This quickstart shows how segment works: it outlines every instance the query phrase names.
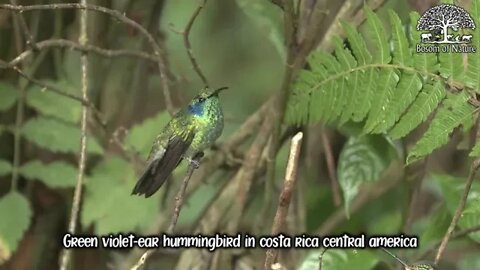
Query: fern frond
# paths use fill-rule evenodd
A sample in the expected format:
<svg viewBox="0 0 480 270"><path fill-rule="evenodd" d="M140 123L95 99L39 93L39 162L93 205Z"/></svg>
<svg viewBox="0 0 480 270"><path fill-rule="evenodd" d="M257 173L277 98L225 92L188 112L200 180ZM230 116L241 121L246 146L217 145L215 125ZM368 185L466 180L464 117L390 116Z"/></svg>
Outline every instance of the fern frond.
<svg viewBox="0 0 480 270"><path fill-rule="evenodd" d="M477 93L480 93L480 55L478 51L477 53L469 54L468 59L467 69L465 81L466 85L476 90ZM472 6L470 14L474 18L480 18L480 1L472 1ZM480 47L480 25L477 25L474 31L473 36L474 34L473 43L479 51Z"/></svg>
<svg viewBox="0 0 480 270"><path fill-rule="evenodd" d="M462 92L456 95L452 94L448 95L444 102L442 107L438 111L428 129L422 137L416 144L410 152L407 158L407 163L410 163L424 156L429 154L434 150L448 142L449 134L457 127L463 123L472 116L476 109L468 102L469 96L466 92Z"/></svg>
<svg viewBox="0 0 480 270"><path fill-rule="evenodd" d="M390 137L394 139L402 138L410 132L415 128L421 123L426 120L428 116L438 105L442 101L446 94L442 84L440 81L437 81L433 84L428 84L424 86L422 91L415 100L410 107L406 113L402 116L400 120L396 125L389 133Z"/></svg>
<svg viewBox="0 0 480 270"><path fill-rule="evenodd" d="M430 114L435 111L448 92L444 85L459 86L465 85L474 89L466 89L456 94L451 94L434 119L432 125L409 155L409 161L418 159L444 144L455 127L468 122L469 113L473 113L474 107L468 103L469 90L480 91L480 55L476 53L468 54L468 65L465 69L464 53L417 53L417 46L423 33L414 27L420 16L415 12L410 14L410 25L407 32L399 17L394 11L389 11L391 36L387 36L386 28L378 16L365 6L366 22L366 35L362 34L345 21L341 23L346 34L348 43L337 37L332 38L335 49L334 53L316 52L309 57L310 70L302 70L295 84L288 106L287 117L291 123L301 124L322 121L326 123L333 122L337 125L342 125L349 121L363 122L363 133L385 133L396 139L402 138L427 119ZM473 0L472 17L480 17L480 0ZM480 50L480 27L477 28L474 34L474 44ZM366 37L371 41L367 46Z"/></svg>

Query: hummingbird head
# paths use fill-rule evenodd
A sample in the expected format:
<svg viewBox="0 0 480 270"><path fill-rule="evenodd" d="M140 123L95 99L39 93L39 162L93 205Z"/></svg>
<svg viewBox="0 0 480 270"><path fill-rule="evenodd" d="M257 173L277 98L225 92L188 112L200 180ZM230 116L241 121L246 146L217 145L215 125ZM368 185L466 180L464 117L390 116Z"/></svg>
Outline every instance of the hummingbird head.
<svg viewBox="0 0 480 270"><path fill-rule="evenodd" d="M214 90L207 87L200 94L194 97L188 106L188 112L189 112L194 115L201 116L204 114L206 108L214 106L219 106L219 98L218 94L222 91L226 89L228 89L228 87L222 87Z"/></svg>

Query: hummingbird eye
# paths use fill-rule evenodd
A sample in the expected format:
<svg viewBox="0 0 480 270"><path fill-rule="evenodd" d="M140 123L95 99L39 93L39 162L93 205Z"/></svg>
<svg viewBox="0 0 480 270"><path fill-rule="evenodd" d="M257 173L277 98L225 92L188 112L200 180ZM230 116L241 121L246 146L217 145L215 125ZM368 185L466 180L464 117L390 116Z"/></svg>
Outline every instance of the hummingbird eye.
<svg viewBox="0 0 480 270"><path fill-rule="evenodd" d="M201 103L203 103L205 100L205 98L201 97L197 100Z"/></svg>

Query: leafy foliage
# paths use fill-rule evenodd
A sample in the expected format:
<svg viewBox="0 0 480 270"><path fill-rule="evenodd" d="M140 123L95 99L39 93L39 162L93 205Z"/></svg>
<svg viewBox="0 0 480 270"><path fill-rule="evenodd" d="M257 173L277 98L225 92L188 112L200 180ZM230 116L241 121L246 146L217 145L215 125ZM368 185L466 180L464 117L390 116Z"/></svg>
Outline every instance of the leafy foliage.
<svg viewBox="0 0 480 270"><path fill-rule="evenodd" d="M30 224L32 213L28 200L24 196L17 192L11 192L0 198L0 221L0 263L4 260L8 259L16 249L20 240Z"/></svg>
<svg viewBox="0 0 480 270"><path fill-rule="evenodd" d="M41 181L50 187L55 188L60 188L71 187L75 186L76 180L76 168L70 164L64 161L57 161L45 164L37 160L31 161L23 165L20 169L20 173L27 178L32 179L37 179Z"/></svg>
<svg viewBox="0 0 480 270"><path fill-rule="evenodd" d="M68 122L76 123L80 120L81 106L78 101L65 97L49 91L42 91L41 86L33 85L27 90L26 99L28 105L45 115L52 116ZM75 94L75 90L67 81L50 81L49 84L61 89L67 93Z"/></svg>
<svg viewBox="0 0 480 270"><path fill-rule="evenodd" d="M54 152L71 153L77 153L80 148L80 131L79 127L71 125L55 119L43 117L39 117L28 120L22 127L22 133L25 138L44 148ZM87 141L87 152L94 154L102 154L103 152L102 148L94 137L89 137Z"/></svg>
<svg viewBox="0 0 480 270"><path fill-rule="evenodd" d="M439 183L443 195L445 199L447 210L453 215L463 194L465 179L451 176L449 175L435 175L434 178ZM466 205L459 222L459 227L463 229L470 228L479 224L480 224L480 184L474 182L474 183L468 197ZM480 231L469 235L474 241L480 242Z"/></svg>
<svg viewBox="0 0 480 270"><path fill-rule="evenodd" d="M125 142L128 145L138 152L145 156L149 153L152 143L157 135L161 132L161 128L167 123L170 118L168 112L160 112L155 116L147 119L140 124L136 125L130 130Z"/></svg>
<svg viewBox="0 0 480 270"><path fill-rule="evenodd" d="M0 176L2 176L6 175L10 173L12 169L11 163L5 160L0 160Z"/></svg>
<svg viewBox="0 0 480 270"><path fill-rule="evenodd" d="M100 234L105 234L129 231L135 228L146 228L150 225L159 209L158 194L148 200L144 198L130 195L136 179L134 170L131 164L120 158L111 158L100 163L94 168L92 173L86 180L86 190L83 202L83 210L81 214L81 222L85 227L95 223L95 233Z"/></svg>
<svg viewBox="0 0 480 270"><path fill-rule="evenodd" d="M322 261L322 270L334 270L357 269L368 270L372 269L377 264L378 260L375 254L370 251L366 250L351 250L329 249L323 254ZM298 270L304 270L319 269L319 257L323 251L319 250L310 253L302 263Z"/></svg>
<svg viewBox="0 0 480 270"><path fill-rule="evenodd" d="M420 31L411 28L412 37L408 35L398 15L390 10L389 15L392 32L390 38L379 17L365 6L367 32L366 37L360 34L349 24L343 23L348 43L344 43L337 38L333 39L335 50L333 55L322 52L314 52L308 60L310 70L302 70L293 86L293 90L289 102L286 117L287 122L295 124L315 123L319 121L334 122L338 125L342 125L349 121L363 123L363 132L369 134L388 134L393 138L398 139L403 137L426 120L433 111L440 107L428 130L412 149L406 161L412 162L425 156L446 143L449 135L458 126L469 121L476 108L468 103L470 88L450 95L444 100L447 91L443 84L463 85L462 80L469 77L467 85L475 91L479 91L478 54L473 53L468 55L468 68L464 70L463 55L459 53L412 53L416 44L420 42ZM410 24L415 23L419 16L412 12ZM473 14L478 14L478 1L474 1ZM371 41L371 47L366 46L365 37Z"/></svg>
<svg viewBox="0 0 480 270"><path fill-rule="evenodd" d="M1 82L0 83L0 111L5 111L9 109L15 104L17 97L17 92L13 86L7 83Z"/></svg>
<svg viewBox="0 0 480 270"><path fill-rule="evenodd" d="M378 181L381 174L390 161L384 157L392 156L391 148L388 142L384 139L378 136L363 136L361 137L351 137L345 145L340 154L338 167L337 169L338 179L343 192L346 213L349 217L349 206L351 202L355 197L359 191L360 186L365 183Z"/></svg>

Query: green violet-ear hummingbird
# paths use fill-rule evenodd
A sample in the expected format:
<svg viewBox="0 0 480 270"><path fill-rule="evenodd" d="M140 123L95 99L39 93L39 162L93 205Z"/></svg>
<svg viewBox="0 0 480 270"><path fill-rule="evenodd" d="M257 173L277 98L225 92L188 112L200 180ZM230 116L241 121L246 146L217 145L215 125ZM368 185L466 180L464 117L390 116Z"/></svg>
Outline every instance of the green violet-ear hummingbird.
<svg viewBox="0 0 480 270"><path fill-rule="evenodd" d="M143 195L148 198L153 195L163 184L183 159L187 160L191 166L198 168L199 164L199 160L203 155L203 151L211 146L220 136L223 130L224 123L222 110L219 99L219 93L228 87L224 87L214 90L206 87L184 108L174 115L154 141L153 145L147 160L146 168L137 182L131 194Z"/></svg>

